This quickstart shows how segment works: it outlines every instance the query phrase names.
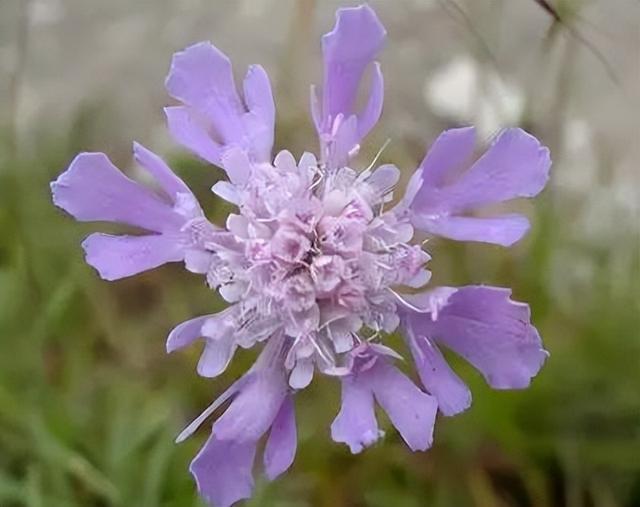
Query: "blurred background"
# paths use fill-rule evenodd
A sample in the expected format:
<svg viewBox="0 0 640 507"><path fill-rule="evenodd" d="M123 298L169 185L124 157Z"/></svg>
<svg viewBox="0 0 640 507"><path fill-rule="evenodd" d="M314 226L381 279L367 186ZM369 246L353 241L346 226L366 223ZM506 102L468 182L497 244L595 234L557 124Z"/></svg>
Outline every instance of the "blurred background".
<svg viewBox="0 0 640 507"><path fill-rule="evenodd" d="M457 364L475 394L472 409L454 418L439 418L433 449L412 455L392 430L380 444L355 457L329 438L329 426L339 407L338 383L325 378L297 397L300 449L291 471L273 484L260 479L249 506L308 507L630 507L640 505L640 227L638 162L640 158L640 3L635 0L405 0L371 1L390 34L381 59L387 85L384 117L363 148L360 162L364 167L387 138L392 140L381 159L398 164L407 178L441 129L473 123L485 141L504 125L521 125L550 146L554 163L550 185L537 201L516 204L535 224L528 237L512 249L434 240L429 245L436 284L484 283L514 287L514 299L528 301L551 357L528 391L492 392L472 368ZM140 176L131 162L131 141L135 139L165 155L179 174L191 185L215 222L229 211L208 192L222 171L200 163L168 140L161 108L170 102L162 87L172 53L194 42L210 39L231 57L240 76L249 63L263 63L273 80L278 111L276 149L288 148L296 154L317 148L308 113L308 85L321 77L319 36L331 28L336 7L354 2L301 0L0 0L0 507L200 507L187 466L208 432L204 429L183 445L172 443L179 430L248 366L254 353L244 351L221 379L205 380L194 374L199 350L165 356L164 338L175 323L221 308L221 302L203 285L202 279L173 264L115 284L104 282L84 263L79 243L96 226L77 223L52 206L48 186L78 151L103 151L134 177Z"/></svg>

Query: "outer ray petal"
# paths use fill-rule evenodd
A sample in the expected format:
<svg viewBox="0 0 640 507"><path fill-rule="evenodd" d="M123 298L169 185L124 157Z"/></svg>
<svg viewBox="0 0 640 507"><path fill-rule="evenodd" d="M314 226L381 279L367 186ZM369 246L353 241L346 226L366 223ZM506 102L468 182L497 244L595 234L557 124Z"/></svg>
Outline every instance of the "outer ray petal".
<svg viewBox="0 0 640 507"><path fill-rule="evenodd" d="M221 145L210 137L208 130L208 126L206 121L198 118L197 113L187 106L172 106L164 109L170 134L176 142L182 145L203 159L211 163L215 164L219 163L222 150Z"/></svg>
<svg viewBox="0 0 640 507"><path fill-rule="evenodd" d="M184 194L193 195L191 191L187 186L169 167L160 157L135 141L133 145L134 156L136 160L156 181L170 198L174 203L179 199L179 194Z"/></svg>
<svg viewBox="0 0 640 507"><path fill-rule="evenodd" d="M439 408L445 416L454 416L470 407L472 399L470 390L449 366L436 344L425 336L419 338L413 337L410 341L410 347L419 376L423 385L437 400Z"/></svg>
<svg viewBox="0 0 640 507"><path fill-rule="evenodd" d="M228 329L222 336L215 338L208 338L205 342L205 347L198 363L197 370L200 375L204 377L212 378L217 376L224 372L231 361L237 348L232 329Z"/></svg>
<svg viewBox="0 0 640 507"><path fill-rule="evenodd" d="M205 159L218 165L222 165L222 157L227 149L234 146L243 149L251 159L258 162L270 162L274 131L275 109L269 80L263 68L257 65L251 66L244 80L244 99L239 96L235 85L230 59L209 42L201 42L175 54L166 81L166 87L170 95L185 104L183 108L168 108L167 113L170 129L178 141Z"/></svg>
<svg viewBox="0 0 640 507"><path fill-rule="evenodd" d="M353 107L360 82L365 69L373 60L382 47L387 33L373 10L368 5L362 5L358 7L339 9L336 14L336 23L334 29L322 37L322 46L325 70L322 105L325 118L335 118L339 113L347 116L353 113Z"/></svg>
<svg viewBox="0 0 640 507"><path fill-rule="evenodd" d="M461 164L470 156L474 134L473 129L459 129L446 132L440 136L412 179L408 196L404 202L411 210L413 224L423 231L457 240L472 241L481 241L508 246L520 239L528 229L527 219L516 214L489 218L472 218L464 215L484 206L503 202L522 197L533 197L543 189L547 181L551 163L548 149L540 145L537 139L519 128L503 130L483 156L465 172L460 171Z"/></svg>
<svg viewBox="0 0 640 507"><path fill-rule="evenodd" d="M229 507L240 500L250 498L254 484L252 469L257 445L255 441L238 442L231 440L219 440L214 433L208 440L195 458L191 463L190 470L196 481L200 495L214 507Z"/></svg>
<svg viewBox="0 0 640 507"><path fill-rule="evenodd" d="M374 366L367 372L367 376L374 393L376 399L388 415L393 424L407 444L414 451L423 451L431 446L433 439L433 432L438 405L435 398L423 392L407 377L396 368L384 360L378 360Z"/></svg>
<svg viewBox="0 0 640 507"><path fill-rule="evenodd" d="M125 235L117 236L99 233L94 233L87 237L82 244L86 257L86 262L97 270L102 279L111 281L131 276L157 267L169 262L177 262L184 259L184 250L181 244L181 240L173 235L160 234L156 235L130 236Z"/></svg>
<svg viewBox="0 0 640 507"><path fill-rule="evenodd" d="M269 480L273 480L283 473L290 467L294 460L297 447L297 433L294 406L291 394L290 395L285 398L272 425L269 437L265 448L264 457L265 472Z"/></svg>
<svg viewBox="0 0 640 507"><path fill-rule="evenodd" d="M130 179L118 170L103 153L80 153L71 163L68 169L57 178L51 185L54 203L66 211L80 221L107 221L137 226L147 230L156 232L173 231L181 227L185 219L173 211L172 206L146 188Z"/></svg>
<svg viewBox="0 0 640 507"><path fill-rule="evenodd" d="M158 156L138 143L134 143L134 156L160 187L161 192L156 193L127 177L114 166L103 153L82 153L73 160L68 169L51 184L54 203L81 221L107 221L139 227L155 233L141 236L117 236L102 234L93 234L83 241L87 262L98 270L103 279L114 280L133 275L159 266L168 262L183 261L188 252L199 250L210 255L201 242L217 228L205 219L196 198L180 178L174 174L166 163Z"/></svg>
<svg viewBox="0 0 640 507"><path fill-rule="evenodd" d="M529 219L519 214L511 214L487 218L454 216L438 217L431 217L423 215L415 215L412 222L416 228L438 236L460 241L475 241L496 244L508 247L520 240L530 229Z"/></svg>
<svg viewBox="0 0 640 507"><path fill-rule="evenodd" d="M199 338L205 338L205 346L198 364L197 370L200 375L206 377L214 377L224 372L236 350L237 346L234 336L235 332L234 328L235 324L234 317L237 308L231 307L216 314L201 316L182 323L174 328L168 336L166 347L169 353L189 345Z"/></svg>
<svg viewBox="0 0 640 507"><path fill-rule="evenodd" d="M510 300L510 290L496 287L468 286L456 289L445 288L449 295L448 299L438 301L439 311L435 317L431 310L423 313L412 310L405 310L405 326L409 328L409 333L416 337L424 336L435 342L451 349L466 359L482 373L489 385L498 389L515 389L527 387L542 366L548 354L544 349L538 331L530 324L530 313L528 305ZM422 297L426 301L428 294Z"/></svg>
<svg viewBox="0 0 640 507"><path fill-rule="evenodd" d="M373 61L386 39L386 32L373 10L367 4L352 8L344 8L337 11L335 28L322 37L322 48L324 60L324 78L322 90L322 97L320 101L314 86L311 92L311 106L312 116L320 137L322 157L325 164L331 169L345 165L358 151L360 142L376 124L382 111L384 82L379 64ZM357 96L364 72L372 63L374 64L369 95L366 105L361 112L355 110Z"/></svg>
<svg viewBox="0 0 640 507"><path fill-rule="evenodd" d="M269 429L277 414L287 394L287 383L282 371L271 369L257 371L251 382L244 386L225 413L214 423L213 431L220 440L232 440L240 442L251 441L256 441Z"/></svg>
<svg viewBox="0 0 640 507"><path fill-rule="evenodd" d="M340 411L331 426L331 435L334 442L347 443L352 453L357 454L377 441L381 435L374 412L374 397L370 387L354 378L347 377L341 380L342 388L342 402Z"/></svg>

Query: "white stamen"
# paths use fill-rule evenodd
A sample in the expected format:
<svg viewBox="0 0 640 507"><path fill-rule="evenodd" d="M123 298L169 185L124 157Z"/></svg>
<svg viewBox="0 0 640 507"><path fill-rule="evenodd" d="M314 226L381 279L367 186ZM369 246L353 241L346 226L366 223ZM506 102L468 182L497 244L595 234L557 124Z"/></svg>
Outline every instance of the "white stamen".
<svg viewBox="0 0 640 507"><path fill-rule="evenodd" d="M388 138L387 139L383 144L374 157L371 163L370 164L361 174L363 174L371 170L375 165L377 163L383 152L387 147L390 143L392 139Z"/></svg>
<svg viewBox="0 0 640 507"><path fill-rule="evenodd" d="M417 312L422 313L426 313L430 310L426 309L422 309L410 303L399 294L392 289L391 288L387 288L388 291L392 294L403 304L409 308Z"/></svg>

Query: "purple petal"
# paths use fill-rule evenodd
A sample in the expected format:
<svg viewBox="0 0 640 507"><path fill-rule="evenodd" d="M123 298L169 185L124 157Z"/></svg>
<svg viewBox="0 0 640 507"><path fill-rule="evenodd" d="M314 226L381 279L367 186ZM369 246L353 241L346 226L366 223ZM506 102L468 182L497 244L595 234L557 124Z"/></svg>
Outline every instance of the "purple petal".
<svg viewBox="0 0 640 507"><path fill-rule="evenodd" d="M170 71L166 81L166 88L171 96L180 101L189 108L180 110L177 119L174 111L172 130L180 134L177 140L208 160L220 165L220 157L226 148L232 146L241 147L255 160L269 163L273 139L275 109L268 77L260 66L251 66L244 82L245 102L238 95L229 58L208 42L201 42L175 54L173 58ZM202 137L204 131L212 138L208 141ZM218 144L223 150L216 150Z"/></svg>
<svg viewBox="0 0 640 507"><path fill-rule="evenodd" d="M214 433L207 441L191 464L190 470L196 481L199 493L212 507L229 507L239 500L250 498L254 485L252 470L256 449L256 441L240 442L219 440Z"/></svg>
<svg viewBox="0 0 640 507"><path fill-rule="evenodd" d="M502 132L482 157L460 178L459 182L449 190L453 201L448 204L452 209L465 210L489 204L497 203L520 197L533 197L542 191L548 180L551 161L548 148L542 146L535 137L518 128L511 128Z"/></svg>
<svg viewBox="0 0 640 507"><path fill-rule="evenodd" d="M234 337L234 319L235 309L231 307L216 314L198 317L182 323L172 330L168 337L166 347L168 353L189 345L199 338L205 337L205 346L198 364L197 371L201 376L212 378L225 371L234 354L237 347Z"/></svg>
<svg viewBox="0 0 640 507"><path fill-rule="evenodd" d="M458 290L457 288L447 287L436 287L436 288L413 294L406 294L402 296L405 303L401 308L405 310L408 309L423 314L429 314L432 320L437 320L439 313L449 302L449 300Z"/></svg>
<svg viewBox="0 0 640 507"><path fill-rule="evenodd" d="M378 360L374 366L369 370L365 374L378 402L388 415L391 421L412 451L425 450L432 445L433 433L438 405L436 399L420 390L413 382L396 368L384 360Z"/></svg>
<svg viewBox="0 0 640 507"><path fill-rule="evenodd" d="M227 181L220 181L216 182L211 189L214 194L226 201L239 206L242 202L241 195L238 190L234 185Z"/></svg>
<svg viewBox="0 0 640 507"><path fill-rule="evenodd" d="M229 328L224 335L215 339L208 338L205 342L205 346L197 367L198 372L202 377L212 378L217 376L224 372L233 357L237 347L234 339L233 330ZM206 325L211 321L207 321Z"/></svg>
<svg viewBox="0 0 640 507"><path fill-rule="evenodd" d="M263 67L259 65L250 65L243 84L245 102L250 114L245 115L246 129L251 135L251 151L257 154L256 160L269 161L274 140L275 106L269 78Z"/></svg>
<svg viewBox="0 0 640 507"><path fill-rule="evenodd" d="M203 326L207 320L212 319L221 318L224 312L217 313L219 314L208 315L197 317L184 322L175 327L170 333L167 339L166 346L167 354L189 345L199 338L203 336L202 331Z"/></svg>
<svg viewBox="0 0 640 507"><path fill-rule="evenodd" d="M426 188L433 187L440 187L452 182L456 178L463 167L472 157L475 146L475 127L464 127L444 131L434 142L418 169Z"/></svg>
<svg viewBox="0 0 640 507"><path fill-rule="evenodd" d="M255 376L240 392L225 412L214 424L214 432L220 440L234 440L239 442L256 441L268 430L275 418L287 393L287 383L282 371L271 369L256 371Z"/></svg>
<svg viewBox="0 0 640 507"><path fill-rule="evenodd" d="M283 402L271 428L270 434L266 444L264 455L264 464L267 477L271 480L275 479L289 468L293 462L295 457L297 446L297 433L293 401L291 396L287 396Z"/></svg>
<svg viewBox="0 0 640 507"><path fill-rule="evenodd" d="M232 385L217 398L197 417L180 433L176 439L176 443L180 443L188 438L220 407L253 381L256 374L253 372L249 371L232 384Z"/></svg>
<svg viewBox="0 0 640 507"><path fill-rule="evenodd" d="M365 383L354 377L346 377L341 380L342 388L342 402L340 411L331 426L331 435L334 442L346 443L353 454L359 453L365 448L376 442L381 435L376 419L374 409L374 398L370 387Z"/></svg>
<svg viewBox="0 0 640 507"><path fill-rule="evenodd" d="M484 205L498 203L520 197L533 197L543 189L548 179L548 173L550 165L549 150L541 145L536 138L520 129L512 128L502 132L482 157L465 172L457 177L456 181L441 181L445 177L452 177L451 171L440 175L438 184L433 184L426 180L416 198L415 208L422 211L459 212L474 209ZM457 140L452 140L446 144L451 147L458 142L465 158L467 157L472 133L462 132L455 136ZM424 161L428 164L432 157L428 156ZM423 175L430 174L423 169Z"/></svg>
<svg viewBox="0 0 640 507"><path fill-rule="evenodd" d="M234 147L227 150L223 155L221 159L222 165L229 178L230 182L236 185L244 185L250 177L250 172L251 166L250 161L245 151L240 148Z"/></svg>
<svg viewBox="0 0 640 507"><path fill-rule="evenodd" d="M486 205L495 204L521 197L533 197L543 189L548 179L550 164L549 150L541 145L536 138L520 129L508 129L502 132L483 156L466 172L460 173L459 167L470 156L473 137L473 129L460 129L447 132L440 137L421 165L422 184L411 204L414 225L424 231L458 240L484 241L508 246L521 238L529 226L523 217L513 215L484 219L466 218L458 215L471 212Z"/></svg>
<svg viewBox="0 0 640 507"><path fill-rule="evenodd" d="M548 354L543 348L538 332L530 323L530 313L528 305L510 300L510 290L501 288L480 286L461 287L450 297L448 303L440 310L437 320L433 321L430 314L407 312L407 322L415 336L425 336L451 349L466 359L480 371L491 386L498 389L515 389L527 387L542 366Z"/></svg>
<svg viewBox="0 0 640 507"><path fill-rule="evenodd" d="M185 106L174 106L164 108L169 131L174 140L208 162L216 164L219 163L221 154L221 146L210 137L207 130L208 128L206 121L199 119L197 114Z"/></svg>
<svg viewBox="0 0 640 507"><path fill-rule="evenodd" d="M329 167L343 167L348 164L349 160L356 154L359 149L358 125L356 116L352 115L345 120L340 122L335 134L327 144L326 152L324 157Z"/></svg>
<svg viewBox="0 0 640 507"><path fill-rule="evenodd" d="M413 225L417 228L435 235L459 241L475 241L496 244L507 247L512 245L522 238L528 231L530 227L529 221L526 217L516 214L487 218L465 217L456 216L440 217L431 217L424 215L415 215L412 221Z"/></svg>
<svg viewBox="0 0 640 507"><path fill-rule="evenodd" d="M373 61L383 44L386 34L385 30L372 9L365 4L355 8L344 8L337 11L335 28L323 36L322 43L324 62L324 77L321 102L314 86L311 91L311 110L313 119L320 138L322 160L330 167L344 166L358 152L361 140L376 124L382 111L384 84L379 64ZM359 112L355 110L358 91L365 69L374 63L370 89L365 107Z"/></svg>
<svg viewBox="0 0 640 507"><path fill-rule="evenodd" d="M428 192L431 187L439 187L453 181L463 167L464 163L470 160L473 153L475 144L475 127L464 127L444 131L434 142L423 160L410 179L403 197L398 206L399 209L405 209L411 205L422 190L423 194ZM433 222L421 227L426 231L425 227L433 227ZM420 220L428 220L428 216L419 216ZM419 209L421 198L414 208ZM440 235L438 231L432 233Z"/></svg>
<svg viewBox="0 0 640 507"><path fill-rule="evenodd" d="M384 164L375 169L366 180L366 182L376 193L376 197L380 199L393 189L400 179L400 170L395 166L391 164Z"/></svg>
<svg viewBox="0 0 640 507"><path fill-rule="evenodd" d="M315 370L313 359L298 359L298 360L289 377L289 385L295 389L304 389L311 383Z"/></svg>
<svg viewBox="0 0 640 507"><path fill-rule="evenodd" d="M102 279L111 281L134 275L144 271L152 269L169 262L176 262L184 259L184 250L179 236L166 234L156 235L130 236L117 236L98 233L93 233L83 241L82 246L85 251L86 262L97 270Z"/></svg>
<svg viewBox="0 0 640 507"><path fill-rule="evenodd" d="M182 323L175 327L169 334L166 346L168 354L169 353L189 345L199 338L205 336L212 339L218 339L225 335L227 330L233 327L233 317L237 309L233 306L227 308L220 312L214 314L197 317Z"/></svg>
<svg viewBox="0 0 640 507"><path fill-rule="evenodd" d="M338 10L336 16L336 24L333 30L322 37L322 48L324 60L323 109L324 118L330 123L341 113L346 117L353 113L353 108L361 78L366 68L373 60L382 47L386 35L386 31L378 19L374 11L366 4L355 8L343 8ZM378 89L373 93L379 93Z"/></svg>
<svg viewBox="0 0 640 507"><path fill-rule="evenodd" d="M437 399L439 408L445 416L451 416L466 410L471 404L471 393L467 386L452 370L435 344L425 336L414 337L410 342L411 351L423 386Z"/></svg>
<svg viewBox="0 0 640 507"><path fill-rule="evenodd" d="M138 143L134 142L134 157L139 164L148 171L170 198L175 203L179 194L185 194L192 195L192 192L180 178L176 176L166 163L157 155Z"/></svg>
<svg viewBox="0 0 640 507"><path fill-rule="evenodd" d="M223 141L228 142L238 138L242 131L240 118L244 111L244 106L237 92L234 80L231 63L227 56L210 43L202 42L193 45L177 53L173 57L170 70L166 80L166 88L171 96L187 105L198 109L217 131Z"/></svg>
<svg viewBox="0 0 640 507"><path fill-rule="evenodd" d="M162 200L148 189L131 180L118 170L103 153L80 153L72 162L67 170L58 177L51 185L54 203L69 213L80 221L108 221L136 226L155 232L178 231L184 222L184 218L174 212L170 204Z"/></svg>
<svg viewBox="0 0 640 507"><path fill-rule="evenodd" d="M211 266L213 253L210 251L202 250L195 248L185 250L185 268L192 273L203 274L207 274Z"/></svg>
<svg viewBox="0 0 640 507"><path fill-rule="evenodd" d="M379 62L374 62L371 89L368 101L364 109L358 116L358 135L361 140L370 132L377 123L382 113L384 97L384 80Z"/></svg>

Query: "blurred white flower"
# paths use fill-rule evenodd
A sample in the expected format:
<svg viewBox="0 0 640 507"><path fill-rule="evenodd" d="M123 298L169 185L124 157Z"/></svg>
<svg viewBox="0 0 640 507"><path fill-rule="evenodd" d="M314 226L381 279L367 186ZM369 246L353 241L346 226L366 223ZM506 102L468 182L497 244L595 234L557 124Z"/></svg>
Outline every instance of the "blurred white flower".
<svg viewBox="0 0 640 507"><path fill-rule="evenodd" d="M562 133L563 149L562 157L564 170L556 172L556 184L563 189L572 193L586 193L592 190L597 178L595 162L597 158L594 148L593 135L593 130L585 119L578 117L570 117L565 120Z"/></svg>
<svg viewBox="0 0 640 507"><path fill-rule="evenodd" d="M32 0L28 5L28 18L31 26L36 27L56 24L58 22L64 17L64 9L61 0Z"/></svg>
<svg viewBox="0 0 640 507"><path fill-rule="evenodd" d="M481 69L480 64L467 55L461 55L438 70L424 83L423 94L426 102L437 114L464 123L472 123L476 125L480 135L488 137L503 127L517 123L520 119L524 108L524 93L519 87L507 82L492 69Z"/></svg>
<svg viewBox="0 0 640 507"><path fill-rule="evenodd" d="M436 6L436 1L434 0L410 0L410 6L415 9L417 10L424 11L428 10Z"/></svg>

